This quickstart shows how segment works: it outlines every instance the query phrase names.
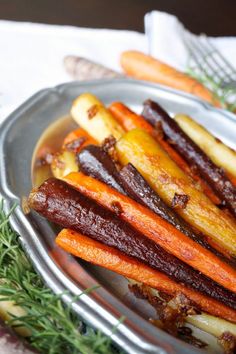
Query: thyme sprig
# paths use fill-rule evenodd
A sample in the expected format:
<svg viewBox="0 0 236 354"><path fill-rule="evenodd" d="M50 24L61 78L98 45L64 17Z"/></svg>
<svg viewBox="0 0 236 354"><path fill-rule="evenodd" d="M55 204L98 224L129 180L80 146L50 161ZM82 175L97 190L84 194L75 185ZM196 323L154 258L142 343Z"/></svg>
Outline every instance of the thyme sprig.
<svg viewBox="0 0 236 354"><path fill-rule="evenodd" d="M71 309L71 306L65 306L62 301L60 295L56 295L48 288L44 284L41 278L35 271L19 242L19 236L11 227L9 223L9 215L4 214L3 201L0 201L0 301L13 301L25 311L25 315L20 317L12 315L9 324L14 327L23 326L30 334L27 338L32 347L36 348L40 353L57 354L75 354L79 353L90 354L118 353L117 349L113 347L111 340L99 332L85 325Z"/></svg>

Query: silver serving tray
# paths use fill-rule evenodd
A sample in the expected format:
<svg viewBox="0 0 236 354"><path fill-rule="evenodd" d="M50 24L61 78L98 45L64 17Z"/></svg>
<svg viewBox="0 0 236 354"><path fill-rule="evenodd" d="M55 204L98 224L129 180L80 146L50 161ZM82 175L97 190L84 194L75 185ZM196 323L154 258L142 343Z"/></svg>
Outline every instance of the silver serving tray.
<svg viewBox="0 0 236 354"><path fill-rule="evenodd" d="M54 226L33 212L26 216L19 205L10 220L13 227L20 235L23 246L47 284L55 293L64 293L63 298L65 302L71 302L74 296L97 284L102 286L96 290L82 295L79 300L73 302L73 309L88 323L108 335L121 347L129 353L183 354L196 353L203 352L171 336L149 323L148 319L156 314L153 310L144 300L138 300L128 291L127 282L124 278L103 269L75 259L54 245L54 241L56 230ZM167 110L171 113L185 113L190 115L205 126L219 138L236 149L236 121L234 115L222 110L216 109L192 96L159 86L138 81L123 79L114 79L81 83L75 82L62 85L41 91L33 96L8 117L0 127L0 192L6 201L6 210L15 202L20 205L23 197L28 195L31 188L31 162L35 147L39 139L51 123L55 122L60 117L68 115L73 99L80 94L89 91L96 95L106 104L120 100L132 107L136 112L141 112L142 102L148 98L155 99ZM207 350L213 353L221 352L213 337L197 330L197 335L211 344ZM117 326L121 317L125 315L125 320ZM59 145L65 131L58 138ZM68 130L71 123L68 119Z"/></svg>

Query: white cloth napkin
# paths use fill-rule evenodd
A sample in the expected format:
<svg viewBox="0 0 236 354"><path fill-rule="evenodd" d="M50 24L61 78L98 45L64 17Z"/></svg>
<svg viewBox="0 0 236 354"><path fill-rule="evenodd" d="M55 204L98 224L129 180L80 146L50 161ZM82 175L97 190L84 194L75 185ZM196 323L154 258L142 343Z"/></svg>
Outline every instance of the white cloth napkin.
<svg viewBox="0 0 236 354"><path fill-rule="evenodd" d="M185 29L176 17L162 12L154 11L145 15L145 34L129 31L78 28L70 26L62 26L15 22L9 21L0 21L0 46L1 50L0 61L0 121L10 113L25 100L37 91L46 87L50 87L71 80L65 70L63 63L64 57L68 55L77 55L91 59L120 72L119 58L122 51L132 49L138 50L148 53L181 70L185 70L188 62L188 53L183 42L183 34ZM236 62L236 37L222 37L213 39L214 43L234 66Z"/></svg>
<svg viewBox="0 0 236 354"><path fill-rule="evenodd" d="M185 70L188 64L189 56L188 51L185 46L183 39L184 33L186 30L183 25L175 16L163 12L153 11L145 15L145 33L147 37L148 45L148 50L151 55L181 70ZM218 37L216 38L211 38L213 43L231 63L232 65L236 66L236 37Z"/></svg>
<svg viewBox="0 0 236 354"><path fill-rule="evenodd" d="M119 61L120 53L131 48L146 52L147 48L145 35L140 33L129 31L97 29L75 28L77 27L25 23L6 21L0 21L0 48L1 53L0 58L0 122L5 117L24 101L37 91L44 88L53 86L71 80L67 74L63 65L63 60L66 55L76 55L85 57L91 59L111 68L120 71Z"/></svg>

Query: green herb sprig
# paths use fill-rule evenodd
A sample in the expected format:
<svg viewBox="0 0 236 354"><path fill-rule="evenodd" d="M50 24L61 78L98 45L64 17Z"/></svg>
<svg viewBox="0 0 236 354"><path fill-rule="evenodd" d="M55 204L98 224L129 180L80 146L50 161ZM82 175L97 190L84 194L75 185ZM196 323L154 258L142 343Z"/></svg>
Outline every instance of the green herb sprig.
<svg viewBox="0 0 236 354"><path fill-rule="evenodd" d="M236 90L234 87L226 86L224 87L221 82L218 81L212 76L203 72L197 68L196 68L189 66L187 69L186 73L190 76L198 81L206 87L212 92L215 99L220 102L222 108L226 109L232 112L236 111Z"/></svg>
<svg viewBox="0 0 236 354"><path fill-rule="evenodd" d="M19 242L19 236L11 227L9 223L9 215L4 214L3 205L3 201L0 201L0 301L13 301L18 305L25 310L26 316L14 317L8 322L12 326L23 326L29 331L30 335L27 339L32 347L36 348L40 353L49 354L75 354L79 353L88 354L107 354L118 353L117 349L113 347L111 339L85 325L73 312L69 306L64 306L60 296L56 295L48 288L44 284L41 278L35 271Z"/></svg>

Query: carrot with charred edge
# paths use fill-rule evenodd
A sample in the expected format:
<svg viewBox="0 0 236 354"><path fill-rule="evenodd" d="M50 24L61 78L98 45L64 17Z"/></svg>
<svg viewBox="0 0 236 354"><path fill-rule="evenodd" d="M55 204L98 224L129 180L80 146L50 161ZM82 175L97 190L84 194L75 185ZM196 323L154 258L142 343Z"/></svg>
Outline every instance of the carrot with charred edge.
<svg viewBox="0 0 236 354"><path fill-rule="evenodd" d="M107 153L99 146L94 145L90 145L81 150L81 152L77 155L77 159L80 167L80 171L87 175L91 176L107 184L122 193L125 193L122 187L119 182L119 175L115 164L111 158L108 153Z"/></svg>
<svg viewBox="0 0 236 354"><path fill-rule="evenodd" d="M229 147L220 140L210 133L207 129L197 122L190 117L184 114L178 114L174 116L174 119L187 136L197 145L202 149L205 154L219 167L223 168L226 174L230 174L236 178L236 151Z"/></svg>
<svg viewBox="0 0 236 354"><path fill-rule="evenodd" d="M188 198L186 204L175 207L177 213L191 225L216 242L232 256L236 255L236 224L234 219L215 206L205 194L199 190L187 174L182 171L152 137L144 131L140 129L135 129L125 134L116 144L116 151L120 162L123 166L131 162L151 186L169 206L176 206L172 204L176 194Z"/></svg>
<svg viewBox="0 0 236 354"><path fill-rule="evenodd" d="M167 221L173 225L182 232L209 250L228 263L235 265L236 263L231 258L228 253L224 254L220 248L218 253L217 250L217 245L212 246L212 240L208 241L204 235L198 233L185 223L185 221L176 214L174 210L168 207L148 184L135 168L135 167L129 164L127 165L118 173L116 166L110 156L100 146L91 145L84 148L77 156L77 160L79 163L79 171L94 178L114 188L118 191L131 197L139 203L140 203L140 197L137 201L137 192L134 197L134 189L137 185L139 196L141 195L141 204L143 204ZM129 181L130 185L126 185ZM129 187L132 185L133 189Z"/></svg>
<svg viewBox="0 0 236 354"><path fill-rule="evenodd" d="M223 255L222 250L216 251L217 247L211 247L211 242L207 242L206 238L203 234L198 233L185 223L185 221L176 214L174 210L168 207L148 184L134 166L130 164L126 165L119 173L114 162L108 154L100 146L91 145L84 148L77 156L77 161L79 162L80 172L95 178L114 188L121 193L126 194L138 202L144 205L173 225L182 232L209 250L228 263L235 265L236 263L232 261L228 254Z"/></svg>
<svg viewBox="0 0 236 354"><path fill-rule="evenodd" d="M64 180L85 195L94 200L108 209L114 212L114 205L119 205L119 216L124 220L131 224L133 227L171 253L175 256L220 284L224 287L234 292L236 291L236 270L225 263L213 254L189 238L167 222L145 207L137 203L130 198L120 193L101 182L79 172L77 173L70 173Z"/></svg>
<svg viewBox="0 0 236 354"><path fill-rule="evenodd" d="M56 238L56 243L66 251L87 261L113 271L124 276L145 284L159 290L166 292L171 295L175 295L178 293L182 293L197 304L199 308L213 315L223 318L232 322L236 322L236 311L231 309L217 301L200 293L185 287L179 283L175 282L163 274L153 269L113 248L100 243L69 229L63 229Z"/></svg>
<svg viewBox="0 0 236 354"><path fill-rule="evenodd" d="M144 130L148 133L152 135L159 143L162 147L181 169L199 183L202 189L207 196L211 199L214 204L220 204L221 200L217 197L209 186L197 175L192 170L183 158L179 155L177 151L174 150L168 142L164 140L162 136L153 128L151 124L146 121L142 116L138 115L132 111L126 106L120 102L115 102L110 105L109 109L113 115L126 131L129 131L133 129L139 128Z"/></svg>
<svg viewBox="0 0 236 354"><path fill-rule="evenodd" d="M222 105L218 102L215 98L212 92L210 91L200 83L186 74L177 70L174 68L150 56L138 51L124 51L121 56L121 65L126 74L135 78L148 81L154 82L168 86L172 88L184 91L191 94L195 95L212 104L219 107Z"/></svg>
<svg viewBox="0 0 236 354"><path fill-rule="evenodd" d="M88 145L93 144L97 144L95 140L83 129L82 128L78 128L78 129L71 131L65 138L63 142L63 148L71 150L74 150L74 152L78 152L83 148Z"/></svg>
<svg viewBox="0 0 236 354"><path fill-rule="evenodd" d="M122 185L125 190L127 195L134 199L137 202L145 206L164 219L174 226L183 233L213 253L221 259L235 267L236 263L228 254L222 254L222 248L216 247L219 245L212 245L212 240L207 240L204 234L198 233L180 217L176 214L174 210L166 205L156 192L150 186L143 177L133 165L129 163L122 168L119 172L120 180Z"/></svg>
<svg viewBox="0 0 236 354"><path fill-rule="evenodd" d="M234 216L236 216L236 189L227 177L223 170L214 164L213 162L195 142L189 138L187 134L182 130L175 120L170 117L166 111L155 102L148 99L144 104L144 109L142 115L154 126L160 122L161 122L163 130L166 135L173 143L176 149L187 161L191 165L197 169L202 178L203 178L207 181L214 191L225 203Z"/></svg>
<svg viewBox="0 0 236 354"><path fill-rule="evenodd" d="M172 279L215 299L236 310L236 294L229 291L180 260L165 250L156 243L143 235L136 230L129 224L119 218L119 205L114 206L118 215L102 207L73 188L63 181L51 178L44 182L38 189L31 192L29 198L29 204L32 208L52 222L56 223L65 228L70 228L102 243L115 248L124 253L163 273L172 278Z"/></svg>

